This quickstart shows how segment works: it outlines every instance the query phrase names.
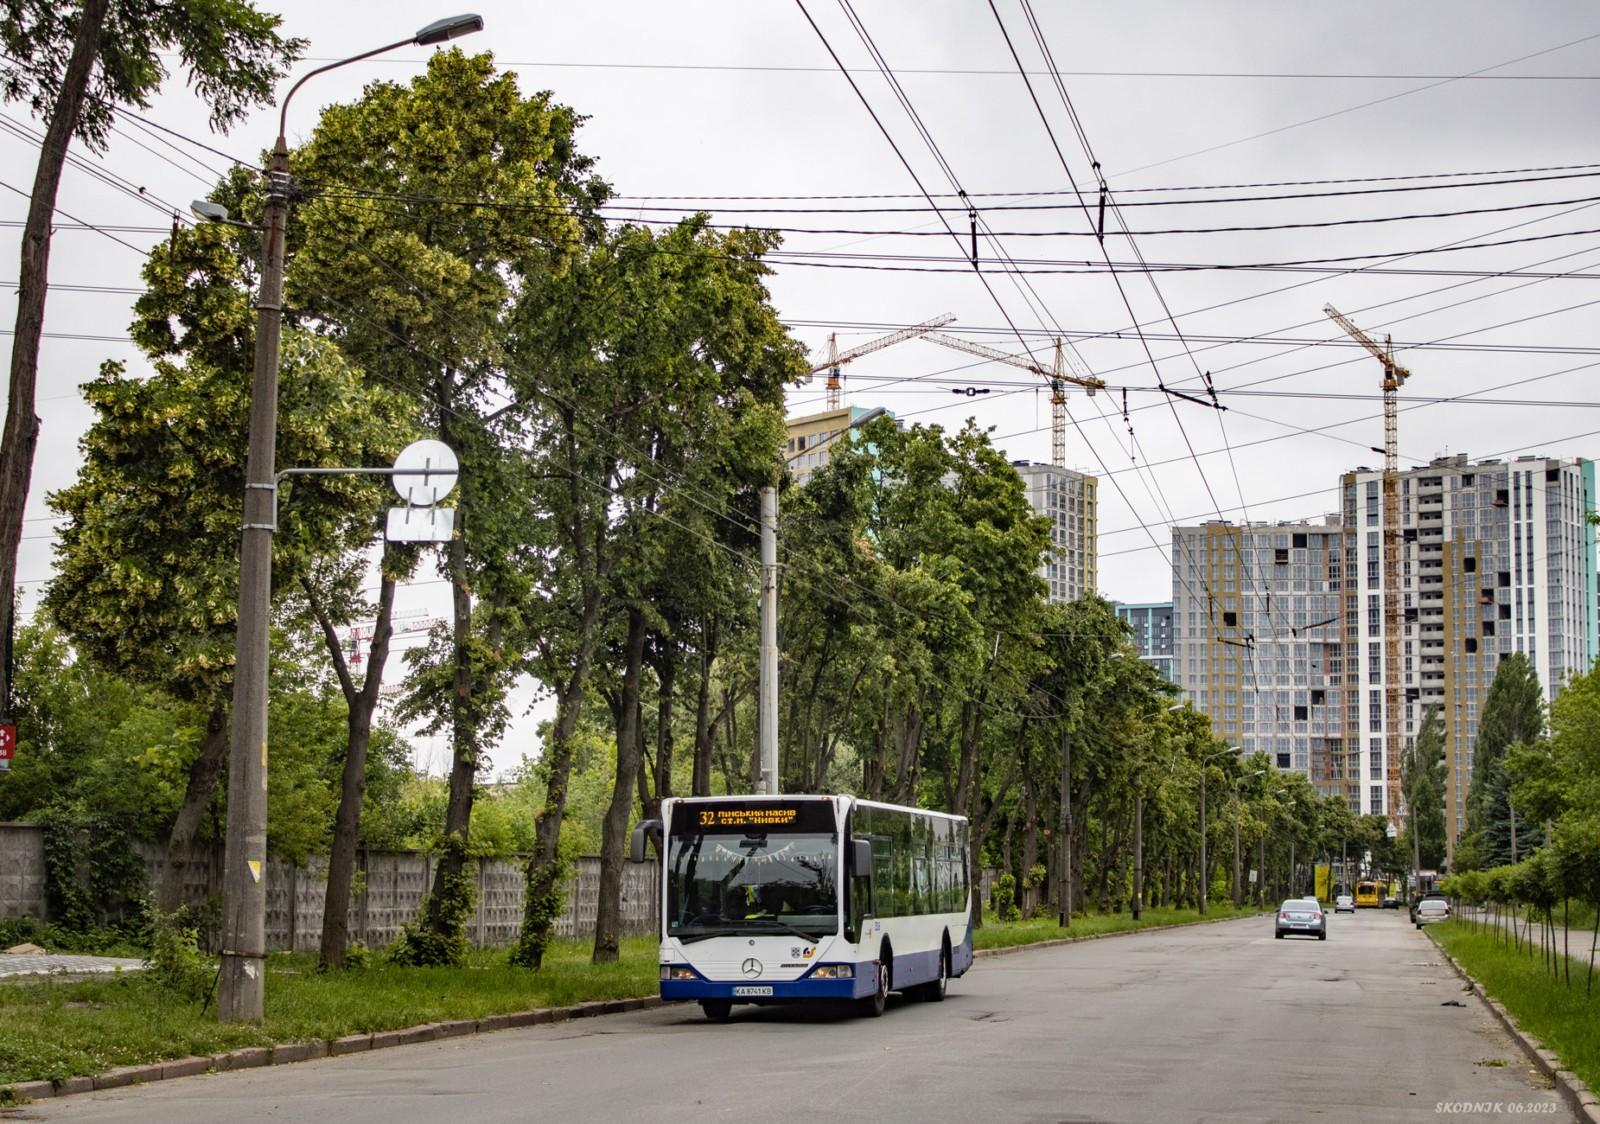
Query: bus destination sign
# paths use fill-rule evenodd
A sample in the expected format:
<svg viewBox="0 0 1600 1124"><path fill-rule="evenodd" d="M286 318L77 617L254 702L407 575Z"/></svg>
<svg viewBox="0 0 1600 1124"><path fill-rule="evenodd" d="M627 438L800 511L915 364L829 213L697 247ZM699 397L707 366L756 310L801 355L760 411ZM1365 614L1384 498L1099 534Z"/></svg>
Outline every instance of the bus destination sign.
<svg viewBox="0 0 1600 1124"><path fill-rule="evenodd" d="M675 834L704 832L785 830L807 832L831 832L835 829L834 810L831 802L818 800L800 801L744 802L686 802L675 807L673 830Z"/></svg>

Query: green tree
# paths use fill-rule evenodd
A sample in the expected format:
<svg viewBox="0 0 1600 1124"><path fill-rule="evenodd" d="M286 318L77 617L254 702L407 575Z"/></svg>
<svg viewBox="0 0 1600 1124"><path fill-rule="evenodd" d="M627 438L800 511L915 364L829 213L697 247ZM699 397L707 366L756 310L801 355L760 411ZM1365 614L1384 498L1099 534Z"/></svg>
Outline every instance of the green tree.
<svg viewBox="0 0 1600 1124"><path fill-rule="evenodd" d="M1446 771L1443 727L1436 705L1426 708L1421 727L1414 740L1403 753L1401 763L1401 783L1408 811L1405 846L1419 869L1437 869L1444 863L1446 852L1445 794Z"/></svg>
<svg viewBox="0 0 1600 1124"><path fill-rule="evenodd" d="M1468 786L1466 829L1456 853L1456 866L1461 869L1481 869L1505 864L1531 853L1543 839L1540 824L1518 816L1510 798L1513 779L1507 767L1507 754L1514 745L1534 746L1545 736L1545 709L1542 689L1531 661L1523 653L1513 653L1501 662L1484 703L1474 749L1472 775Z"/></svg>
<svg viewBox="0 0 1600 1124"><path fill-rule="evenodd" d="M0 98L25 101L46 125L22 236L17 313L11 351L7 413L0 445L0 635L9 635L14 607L16 559L40 423L34 412L48 273L51 228L61 175L72 136L102 149L121 107L146 105L168 76L165 55L176 52L191 86L209 107L213 128L225 128L253 106L270 102L274 84L304 45L278 36L279 18L261 12L244 0L6 0L0 4L0 39L9 61L0 78ZM0 710L10 705L9 669L0 669Z"/></svg>
<svg viewBox="0 0 1600 1124"><path fill-rule="evenodd" d="M511 327L522 291L561 269L579 242L581 212L606 194L574 144L579 117L544 94L523 96L513 75L497 72L489 57L444 50L431 56L427 71L408 83L374 82L357 102L326 109L309 142L290 158L299 181L326 186L301 207L295 221L301 236L286 274L289 297L330 330L370 377L414 396L423 406L423 422L456 451L461 463L456 536L441 552L440 564L452 586L453 627L412 663L418 674L408 712L452 739L450 789L435 885L419 924L441 938L415 947L459 948L448 932L461 912L446 900L468 857L471 810L484 754L504 725L504 692L522 659L506 646L530 590L523 559L529 484L525 456L512 438L521 425L516 404L504 405Z"/></svg>
<svg viewBox="0 0 1600 1124"><path fill-rule="evenodd" d="M205 727L168 839L170 849L190 841L219 778L225 757L238 579L237 529L242 503L247 396L235 373L195 355L182 364L159 358L150 378L130 379L120 364L108 363L83 391L97 417L82 442L84 457L76 483L50 496L51 507L65 517L55 574L43 605L70 635L80 654L108 670L151 684L207 711ZM367 384L333 345L299 330L284 333L278 437L279 463L302 465L385 463L408 424L409 407L396 394ZM274 545L275 588L293 585L320 555L343 553L370 536L383 495L369 480L329 477L303 483L281 501Z"/></svg>

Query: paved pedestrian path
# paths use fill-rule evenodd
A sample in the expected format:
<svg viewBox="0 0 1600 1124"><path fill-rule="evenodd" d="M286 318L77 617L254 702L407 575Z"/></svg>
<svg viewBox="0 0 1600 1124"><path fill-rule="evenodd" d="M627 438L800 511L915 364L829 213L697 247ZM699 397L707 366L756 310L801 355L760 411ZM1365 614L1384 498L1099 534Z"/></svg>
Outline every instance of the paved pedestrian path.
<svg viewBox="0 0 1600 1124"><path fill-rule="evenodd" d="M142 970L145 961L131 958L54 954L0 954L0 979L39 975L78 974L109 974L121 971Z"/></svg>
<svg viewBox="0 0 1600 1124"><path fill-rule="evenodd" d="M1536 946L1540 946L1542 941L1553 940L1557 951L1563 951L1573 959L1588 964L1594 939L1593 930L1586 928L1564 929L1558 922L1553 929L1553 939L1550 929L1541 934L1540 920L1535 918L1530 927L1526 915L1501 914L1499 918L1500 925L1509 929L1514 925L1519 939L1532 942ZM1491 923L1495 917L1487 911L1464 906L1460 911L1460 918L1481 923Z"/></svg>

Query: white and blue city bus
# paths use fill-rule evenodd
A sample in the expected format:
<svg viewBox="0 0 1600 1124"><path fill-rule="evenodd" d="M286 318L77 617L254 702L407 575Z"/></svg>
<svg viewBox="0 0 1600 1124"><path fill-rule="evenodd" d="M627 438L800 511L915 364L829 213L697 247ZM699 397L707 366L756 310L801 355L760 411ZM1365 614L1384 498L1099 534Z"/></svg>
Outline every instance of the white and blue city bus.
<svg viewBox="0 0 1600 1124"><path fill-rule="evenodd" d="M967 855L968 823L963 817L866 801L847 796L789 795L681 798L662 801L662 820L641 823L633 835L633 858L644 861L646 836L656 839L661 865L660 995L667 1000L697 1000L711 1019L725 1019L735 1003L763 1004L815 1000L855 1000L862 1014L881 1015L890 990L929 1001L943 1000L948 979L965 974L973 959Z"/></svg>

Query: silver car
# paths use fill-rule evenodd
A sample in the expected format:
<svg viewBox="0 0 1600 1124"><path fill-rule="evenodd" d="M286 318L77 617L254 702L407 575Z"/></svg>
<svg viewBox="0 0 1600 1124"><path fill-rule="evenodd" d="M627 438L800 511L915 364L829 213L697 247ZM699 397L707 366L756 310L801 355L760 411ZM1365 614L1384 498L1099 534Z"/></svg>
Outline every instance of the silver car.
<svg viewBox="0 0 1600 1124"><path fill-rule="evenodd" d="M1288 899L1282 903L1275 919L1275 938L1281 939L1290 934L1313 936L1325 941L1327 934L1326 917L1319 903L1313 900L1301 899Z"/></svg>
<svg viewBox="0 0 1600 1124"><path fill-rule="evenodd" d="M1449 903L1446 899L1429 897L1421 900L1417 905L1414 912L1414 920L1417 928L1421 929L1424 925L1446 920L1452 915Z"/></svg>

